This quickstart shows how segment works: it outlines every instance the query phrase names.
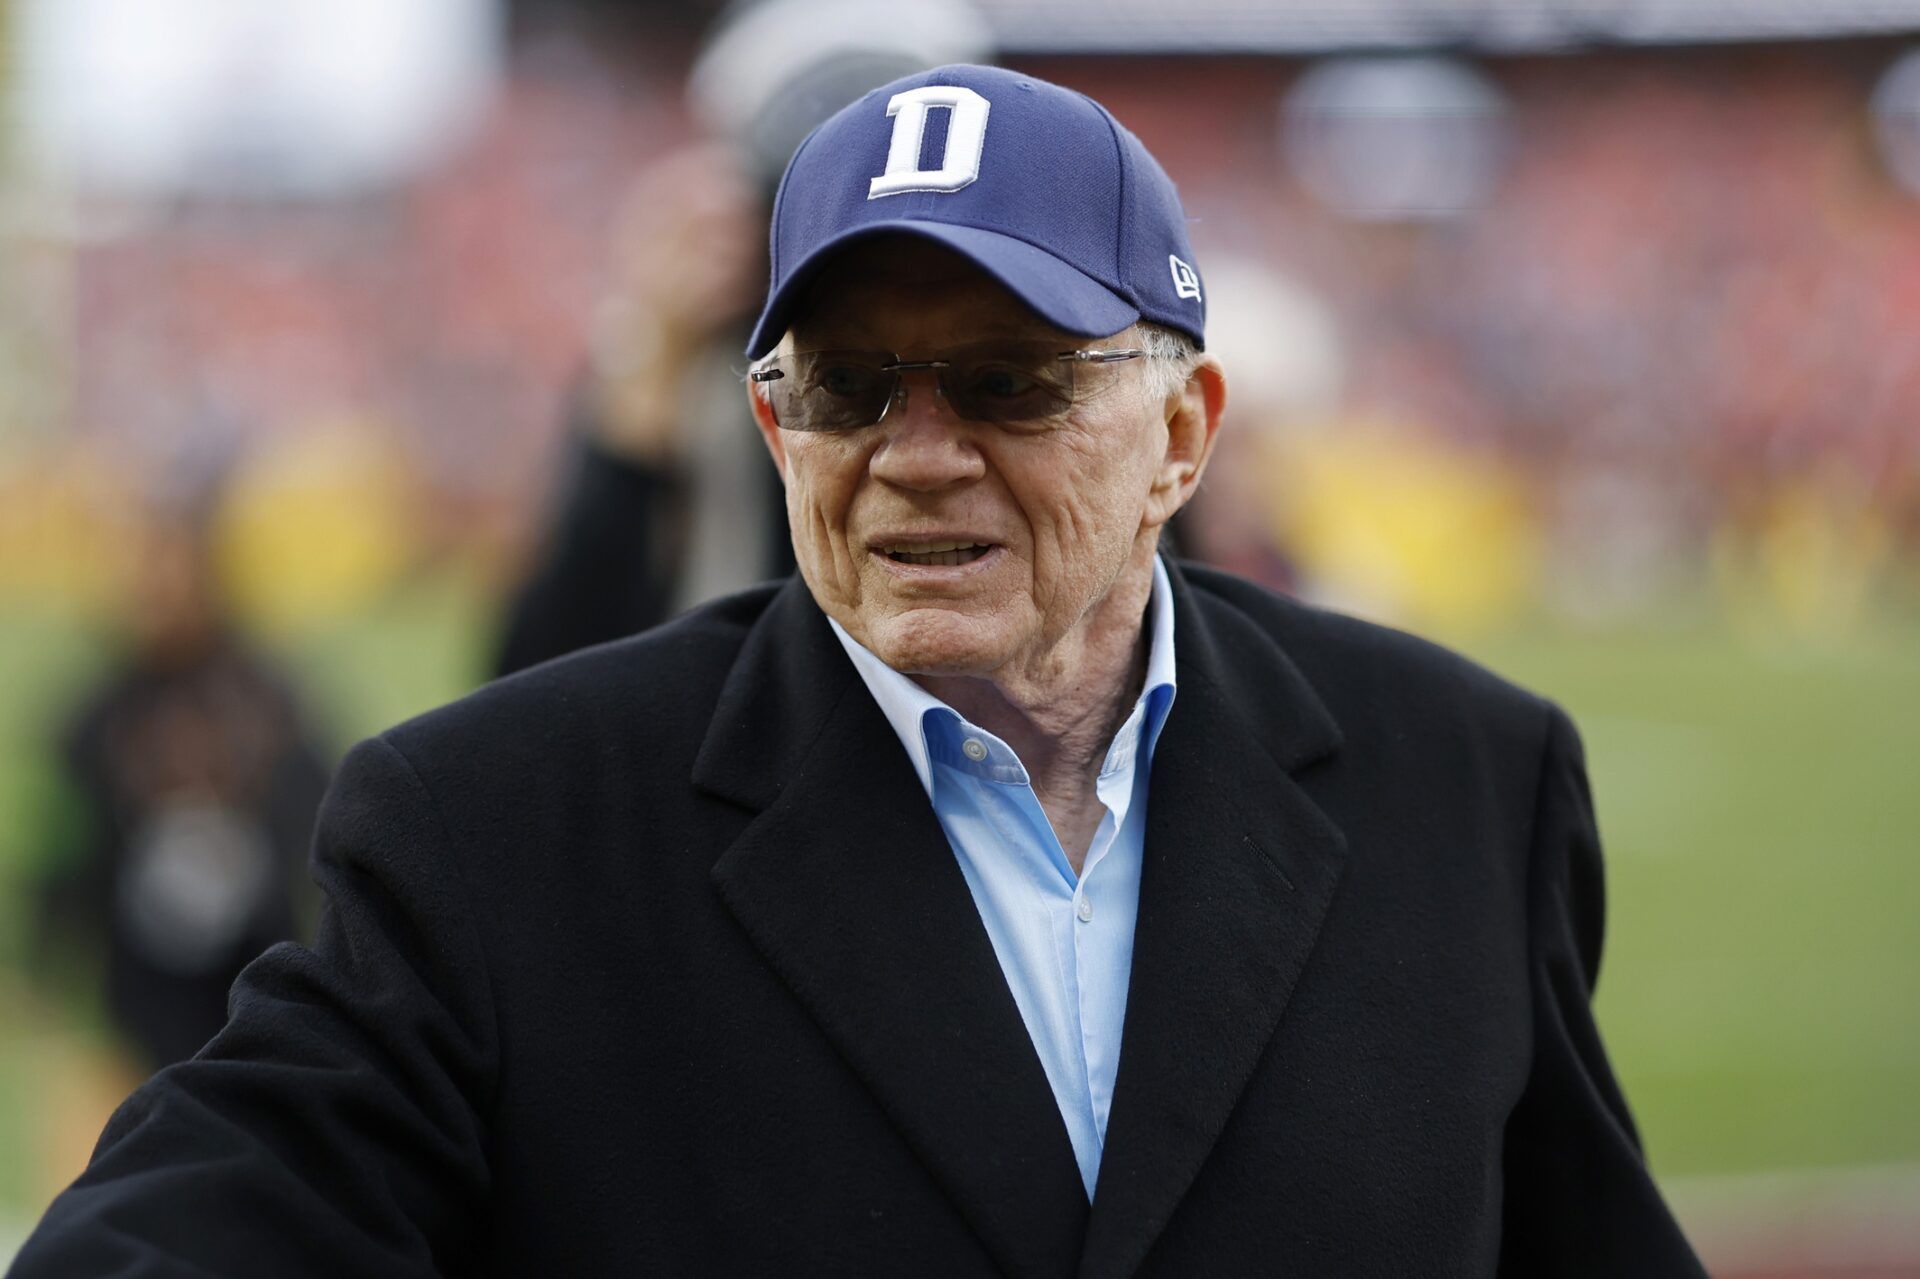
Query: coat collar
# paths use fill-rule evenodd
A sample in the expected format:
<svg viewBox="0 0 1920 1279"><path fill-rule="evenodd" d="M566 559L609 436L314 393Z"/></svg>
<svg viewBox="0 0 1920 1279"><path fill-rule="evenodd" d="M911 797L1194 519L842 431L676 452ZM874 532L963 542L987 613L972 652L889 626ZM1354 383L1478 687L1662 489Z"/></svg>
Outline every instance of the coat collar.
<svg viewBox="0 0 1920 1279"><path fill-rule="evenodd" d="M1345 838L1294 776L1338 749L1341 735L1319 696L1269 632L1222 598L1175 574L1181 689L1156 748L1150 784L1140 899L1126 1019L1107 1137L1080 1269L1087 1278L1131 1275L1138 1268L1209 1154L1276 1027L1315 942L1345 862Z"/></svg>
<svg viewBox="0 0 1920 1279"><path fill-rule="evenodd" d="M1339 732L1314 690L1264 628L1172 570L1180 690L1155 751L1129 1007L1103 1161L1091 1211L1050 1089L960 871L906 754L798 577L777 594L750 634L723 690L693 772L697 787L758 814L713 868L718 891L743 928L862 1079L1004 1270L1014 1276L1125 1275L1137 1269L1217 1139L1307 960L1344 861L1344 839L1290 775L1337 749Z"/></svg>

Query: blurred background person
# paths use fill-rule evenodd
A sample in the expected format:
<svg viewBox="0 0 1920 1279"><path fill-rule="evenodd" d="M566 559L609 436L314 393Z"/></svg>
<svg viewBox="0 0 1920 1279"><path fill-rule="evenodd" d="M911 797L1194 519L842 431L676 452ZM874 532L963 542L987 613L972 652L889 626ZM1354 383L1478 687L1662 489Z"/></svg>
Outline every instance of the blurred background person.
<svg viewBox="0 0 1920 1279"><path fill-rule="evenodd" d="M306 849L328 774L304 711L276 664L240 637L223 592L207 526L213 505L203 481L149 502L142 521L122 633L99 683L87 692L60 732L69 820L49 825L65 834L68 847L45 850L51 870L42 884L41 949L48 957L104 955L103 995L109 1017L145 1071L190 1057L226 1022L226 993L242 967L269 945L301 936L315 895L305 876Z"/></svg>

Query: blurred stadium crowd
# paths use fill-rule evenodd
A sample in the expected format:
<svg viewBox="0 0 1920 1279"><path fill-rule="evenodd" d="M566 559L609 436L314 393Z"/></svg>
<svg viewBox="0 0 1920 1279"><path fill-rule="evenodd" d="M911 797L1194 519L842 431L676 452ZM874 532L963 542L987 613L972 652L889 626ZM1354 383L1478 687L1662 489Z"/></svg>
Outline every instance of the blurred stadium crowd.
<svg viewBox="0 0 1920 1279"><path fill-rule="evenodd" d="M1912 407L1920 397L1920 201L1890 174L1870 101L1900 44L1860 41L1444 59L1349 58L1342 66L1240 56L1025 60L1106 100L1169 162L1193 209L1244 390L1235 417L1266 502L1204 522L1244 560L1259 542L1311 589L1380 615L1426 625L1502 621L1536 605L1602 616L1703 601L1797 626L1845 626L1876 606L1914 603L1920 480ZM501 580L527 537L606 282L608 227L636 171L693 133L670 42L591 47L564 29L511 50L491 104L462 145L405 183L330 198L140 198L40 189L7 248L7 307L0 596L30 603L105 603L122 494L226 469L227 558L249 608L287 624L354 607L424 561L454 553ZM1920 134L1920 90L1892 126ZM1370 171L1405 163L1398 188Z"/></svg>
<svg viewBox="0 0 1920 1279"><path fill-rule="evenodd" d="M121 656L167 640L98 641L209 603L237 639L215 683L264 715L219 721L277 760L262 805L311 803L306 761L490 674L509 600L549 545L570 456L624 347L647 342L667 263L633 259L633 235L659 234L690 197L647 173L721 134L750 190L782 161L806 98L897 70L857 36L883 22L915 29L883 46L999 55L1108 103L1180 183L1235 398L1220 467L1178 531L1184 551L1348 609L1500 652L1500 636L1676 629L1910 650L1920 615L1920 52L1920 6L1637 4L1635 27L1551 5L1200 6L793 3L732 7L555 3L290 4L272 21L209 2L179 6L167 40L142 26L139 0L0 0L0 681L13 680L0 728L0 1020L36 1026L33 1051L0 1049L0 1150L1 1214L27 1219L77 1166L107 1097L166 1048L122 1068L45 1047L65 1016L14 979L55 906L84 914L85 893L36 897L52 859L40 815L62 762L45 740L82 696ZM705 425L749 439L743 425L689 391L680 435L635 446L649 467L695 466ZM52 1139L24 1095L76 1072L103 1081ZM737 203L678 230L690 255L738 258ZM460 636L427 659L400 657L371 619L400 615ZM1920 1016L1894 1010L1883 1078L1920 1066ZM361 690L335 695L310 670L359 645ZM1920 1128L1903 1121L1864 1161L1912 1169ZM1911 801L1876 829L1877 849L1920 842ZM1909 1273L1877 1243L1849 1274ZM700 336L713 347L755 298L739 297ZM1692 1169L1757 1172L1769 1163L1706 1155ZM336 121L330 91L360 97L362 124ZM277 887L282 932L309 904ZM65 744L72 764L89 723L81 713ZM753 34L712 43L715 20Z"/></svg>

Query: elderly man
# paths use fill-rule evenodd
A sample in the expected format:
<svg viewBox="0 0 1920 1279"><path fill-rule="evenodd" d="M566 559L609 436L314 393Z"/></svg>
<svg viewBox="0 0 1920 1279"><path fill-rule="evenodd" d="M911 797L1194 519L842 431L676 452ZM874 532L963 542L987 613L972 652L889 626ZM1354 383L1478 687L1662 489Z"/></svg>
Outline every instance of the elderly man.
<svg viewBox="0 0 1920 1279"><path fill-rule="evenodd" d="M1588 1011L1600 937L1599 862L1576 737L1559 711L1432 646L1155 558L1157 532L1200 483L1224 405L1223 371L1201 349L1204 294L1173 187L1140 143L1085 97L1009 72L951 66L887 86L822 125L793 159L773 220L773 287L750 350L752 407L784 480L799 577L718 603L664 628L537 668L362 745L348 758L325 811L314 862L332 903L316 947L271 950L236 985L230 1024L196 1060L157 1076L113 1118L90 1170L52 1207L19 1274L1247 1275L1699 1275L1648 1175Z"/></svg>

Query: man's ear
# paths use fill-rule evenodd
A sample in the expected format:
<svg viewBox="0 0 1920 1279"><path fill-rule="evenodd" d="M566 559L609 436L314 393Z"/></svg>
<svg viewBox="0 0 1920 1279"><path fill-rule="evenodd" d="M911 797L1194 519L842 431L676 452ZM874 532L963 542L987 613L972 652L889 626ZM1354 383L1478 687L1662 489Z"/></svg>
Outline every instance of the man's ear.
<svg viewBox="0 0 1920 1279"><path fill-rule="evenodd" d="M1167 448L1149 494L1148 522L1156 525L1165 523L1194 495L1214 447L1226 404L1226 385L1222 366L1216 357L1202 354L1183 385L1166 398L1164 408L1167 433Z"/></svg>
<svg viewBox="0 0 1920 1279"><path fill-rule="evenodd" d="M784 483L787 473L787 462L782 435L766 384L753 381L749 378L744 384L755 423L760 432Z"/></svg>

